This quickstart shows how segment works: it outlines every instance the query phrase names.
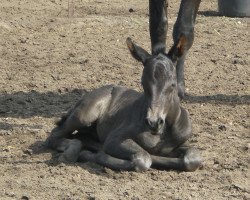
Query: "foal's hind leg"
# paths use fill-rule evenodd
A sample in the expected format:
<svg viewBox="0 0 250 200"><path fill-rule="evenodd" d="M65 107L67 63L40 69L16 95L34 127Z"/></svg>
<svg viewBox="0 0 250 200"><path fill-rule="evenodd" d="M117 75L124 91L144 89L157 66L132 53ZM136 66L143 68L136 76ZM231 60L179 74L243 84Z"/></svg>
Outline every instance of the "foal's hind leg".
<svg viewBox="0 0 250 200"><path fill-rule="evenodd" d="M63 152L62 153L59 158L58 160L62 162L76 162L79 156L79 154L82 149L82 142L80 140L76 139L68 139L62 138L60 144L59 142L56 150L59 151Z"/></svg>
<svg viewBox="0 0 250 200"><path fill-rule="evenodd" d="M135 169L135 165L132 161L116 158L105 153L106 152L101 151L97 153L95 153L85 150L83 150L80 154L78 160L78 161L83 162L93 162L98 164L102 166L110 168L114 170L133 170Z"/></svg>
<svg viewBox="0 0 250 200"><path fill-rule="evenodd" d="M79 101L72 111L63 119L57 127L53 129L51 135L47 138L46 142L47 146L53 149L57 150L65 146L65 141L75 130L83 129L92 125L98 118L102 116L109 104L109 101L111 97L111 93L114 86L106 86L101 88L100 88L88 93L82 97L81 101ZM71 147L67 150L70 151Z"/></svg>
<svg viewBox="0 0 250 200"><path fill-rule="evenodd" d="M53 149L57 149L57 147L61 145L64 141L61 139L66 138L72 133L79 127L80 127L80 123L79 120L75 119L74 118L73 120L74 116L68 116L65 120L64 122L63 122L52 130L51 133L48 138L47 138L45 142L47 146Z"/></svg>
<svg viewBox="0 0 250 200"><path fill-rule="evenodd" d="M74 121L74 117L70 115L68 118L57 127L52 130L51 135L47 138L46 143L47 146L57 151L62 152L63 152L60 157L59 160L61 161L65 161L74 162L77 160L79 153L80 152L82 148L82 144L80 140L76 139L67 139L67 137L77 129L80 125L79 121L75 119Z"/></svg>
<svg viewBox="0 0 250 200"><path fill-rule="evenodd" d="M77 162L75 161L79 160L79 155L82 150L82 148L97 152L98 151L100 151L102 147L101 143L93 139L81 132L77 134L75 134L70 137L72 139L66 139L64 138L59 142L56 150L62 152L59 158L59 161L66 162Z"/></svg>
<svg viewBox="0 0 250 200"><path fill-rule="evenodd" d="M174 42L177 42L181 36L182 35L184 35L187 40L185 51L182 57L178 60L176 68L177 75L178 89L178 93L180 98L183 98L185 93L184 72L184 63L187 52L191 47L193 43L194 37L194 29L195 21L198 10L201 0L182 0L181 3L177 20L174 26L173 35Z"/></svg>

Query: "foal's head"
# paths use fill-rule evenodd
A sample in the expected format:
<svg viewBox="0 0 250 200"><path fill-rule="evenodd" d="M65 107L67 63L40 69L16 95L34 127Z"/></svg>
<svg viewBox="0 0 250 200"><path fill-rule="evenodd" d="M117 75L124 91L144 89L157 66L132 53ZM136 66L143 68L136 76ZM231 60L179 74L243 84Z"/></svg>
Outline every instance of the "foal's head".
<svg viewBox="0 0 250 200"><path fill-rule="evenodd" d="M147 114L145 120L146 124L153 134L161 134L163 131L165 123L165 120L169 112L170 107L173 106L174 100L178 98L177 89L177 85L175 65L174 65L177 60L183 53L186 41L184 37L181 37L179 41L175 44L167 54L163 51L159 51L151 55L146 51L140 47L133 43L133 42L129 37L127 40L127 44L130 51L134 58L143 63L144 67L142 77L142 84L144 91L146 101L147 105Z"/></svg>

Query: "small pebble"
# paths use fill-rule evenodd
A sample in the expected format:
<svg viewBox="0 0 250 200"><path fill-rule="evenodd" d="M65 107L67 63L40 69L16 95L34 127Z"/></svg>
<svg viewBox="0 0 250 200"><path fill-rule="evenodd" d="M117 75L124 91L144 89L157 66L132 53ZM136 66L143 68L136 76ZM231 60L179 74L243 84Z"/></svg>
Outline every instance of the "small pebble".
<svg viewBox="0 0 250 200"><path fill-rule="evenodd" d="M16 196L15 193L11 192L5 192L5 195L11 197L15 197Z"/></svg>
<svg viewBox="0 0 250 200"><path fill-rule="evenodd" d="M29 200L29 197L28 197L24 195L24 196L21 197L21 200Z"/></svg>
<svg viewBox="0 0 250 200"><path fill-rule="evenodd" d="M135 9L131 8L129 10L130 13L134 12L134 10Z"/></svg>
<svg viewBox="0 0 250 200"><path fill-rule="evenodd" d="M223 125L220 125L218 126L219 130L224 131L226 131L226 126L222 124Z"/></svg>
<svg viewBox="0 0 250 200"><path fill-rule="evenodd" d="M27 39L25 38L21 39L20 40L21 43L26 43L27 41Z"/></svg>
<svg viewBox="0 0 250 200"><path fill-rule="evenodd" d="M88 62L88 59L79 59L79 64L84 64Z"/></svg>
<svg viewBox="0 0 250 200"><path fill-rule="evenodd" d="M88 200L95 200L96 199L95 196L90 196L89 195Z"/></svg>
<svg viewBox="0 0 250 200"><path fill-rule="evenodd" d="M26 149L28 150L24 150L23 153L25 154L32 155L33 153L32 149Z"/></svg>
<svg viewBox="0 0 250 200"><path fill-rule="evenodd" d="M72 53L69 53L70 58L71 57L75 57L76 55L77 54L70 52Z"/></svg>
<svg viewBox="0 0 250 200"><path fill-rule="evenodd" d="M216 64L217 61L215 59L211 59L211 63L212 62Z"/></svg>
<svg viewBox="0 0 250 200"><path fill-rule="evenodd" d="M10 152L10 149L8 148L4 148L3 151L6 152Z"/></svg>
<svg viewBox="0 0 250 200"><path fill-rule="evenodd" d="M247 151L250 151L250 143L247 143L244 149Z"/></svg>
<svg viewBox="0 0 250 200"><path fill-rule="evenodd" d="M218 160L216 158L214 161L214 164L220 164Z"/></svg>

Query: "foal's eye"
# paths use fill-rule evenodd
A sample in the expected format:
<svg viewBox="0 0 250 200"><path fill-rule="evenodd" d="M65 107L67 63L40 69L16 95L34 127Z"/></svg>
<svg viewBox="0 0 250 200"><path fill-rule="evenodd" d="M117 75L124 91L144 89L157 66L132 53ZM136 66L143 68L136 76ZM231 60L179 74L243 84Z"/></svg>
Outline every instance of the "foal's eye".
<svg viewBox="0 0 250 200"><path fill-rule="evenodd" d="M176 86L176 85L177 84L173 83L169 86L168 91L171 92L172 92Z"/></svg>
<svg viewBox="0 0 250 200"><path fill-rule="evenodd" d="M174 84L173 82L171 85L172 88L175 88L176 86L175 82Z"/></svg>

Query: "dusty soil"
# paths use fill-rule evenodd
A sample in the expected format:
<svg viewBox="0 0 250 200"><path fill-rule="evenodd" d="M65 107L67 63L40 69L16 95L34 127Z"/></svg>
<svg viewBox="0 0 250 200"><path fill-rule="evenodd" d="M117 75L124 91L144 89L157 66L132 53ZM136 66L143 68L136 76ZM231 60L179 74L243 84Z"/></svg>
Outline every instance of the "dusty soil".
<svg viewBox="0 0 250 200"><path fill-rule="evenodd" d="M22 0L2 0L0 6L0 164L0 199L96 199L100 200L113 199L198 199L250 199L249 176L249 161L250 143L249 139L250 97L250 64L248 18L229 18L218 16L216 0L207 0L202 2L197 20L195 41L187 59L185 71L188 96L181 103L191 112L194 136L191 140L192 145L200 149L204 160L204 165L201 169L191 173L184 172L151 170L142 173L132 172L116 172L91 163L57 164L55 153L44 148L43 142L59 117L79 99L83 90L89 90L107 84L113 83L141 90L140 80L142 65L131 58L124 41L129 35L140 45L149 50L150 46L148 28L148 1L88 0L75 0L75 10L73 19L68 17L68 1L56 0ZM179 1L171 0L169 10L169 22L168 47L172 44L171 33L176 17Z"/></svg>

